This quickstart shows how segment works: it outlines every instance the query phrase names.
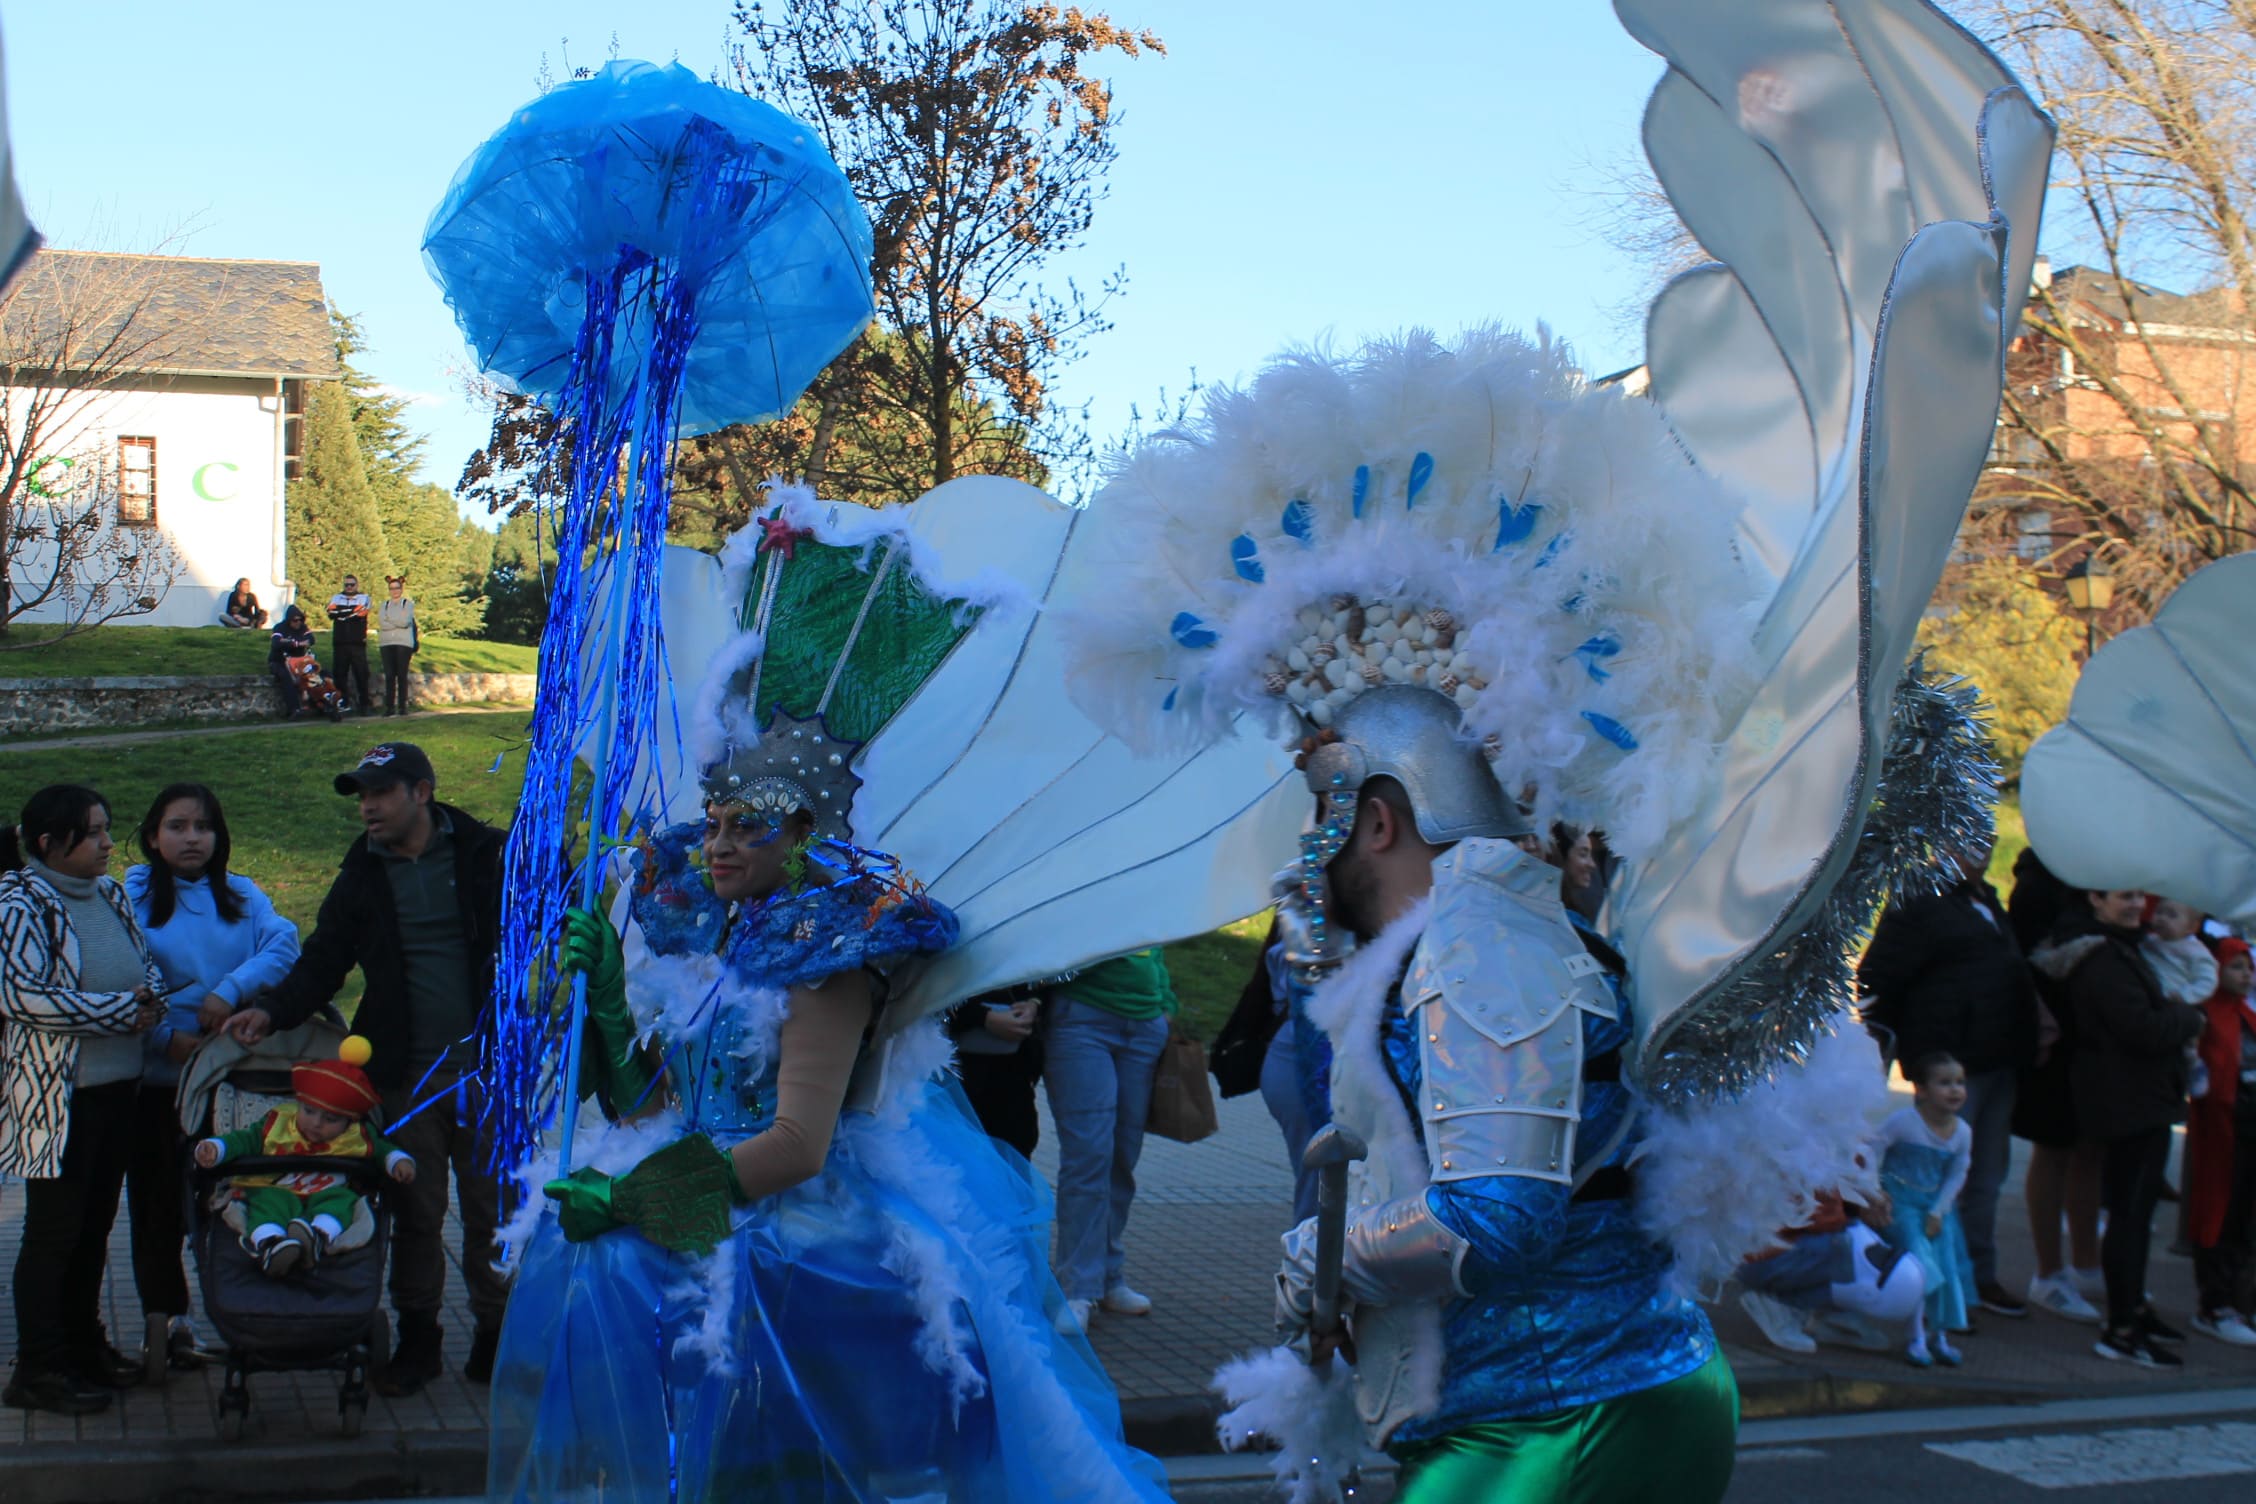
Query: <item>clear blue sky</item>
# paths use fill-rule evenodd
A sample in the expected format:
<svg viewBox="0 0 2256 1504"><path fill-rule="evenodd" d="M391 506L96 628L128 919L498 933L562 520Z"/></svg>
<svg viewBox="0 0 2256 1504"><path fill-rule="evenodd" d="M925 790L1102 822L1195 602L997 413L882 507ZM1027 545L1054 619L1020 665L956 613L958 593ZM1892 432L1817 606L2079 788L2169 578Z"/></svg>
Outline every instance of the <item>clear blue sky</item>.
<svg viewBox="0 0 2256 1504"><path fill-rule="evenodd" d="M1339 0L1100 0L1114 19L1158 31L1169 56L1108 63L1122 115L1119 161L1087 247L1062 264L1085 282L1125 263L1131 286L1113 310L1116 327L1066 379L1064 397L1094 399L1100 436L1163 386L1240 377L1288 343L1428 327L1548 321L1599 371L1637 361L1641 337L1619 311L1645 280L1592 226L1591 167L1626 160L1659 62L1623 36L1603 0L1428 0L1384 21L1381 8ZM456 392L464 350L418 252L423 223L464 156L535 91L542 57L599 63L610 49L709 71L721 62L730 28L728 0L548 0L396 0L388 6L305 5L272 12L199 0L0 0L16 170L33 218L56 244L135 249L186 221L196 227L179 249L198 255L319 261L332 302L364 321L374 375L418 400L410 417L430 439L425 476L451 485L486 423Z"/></svg>

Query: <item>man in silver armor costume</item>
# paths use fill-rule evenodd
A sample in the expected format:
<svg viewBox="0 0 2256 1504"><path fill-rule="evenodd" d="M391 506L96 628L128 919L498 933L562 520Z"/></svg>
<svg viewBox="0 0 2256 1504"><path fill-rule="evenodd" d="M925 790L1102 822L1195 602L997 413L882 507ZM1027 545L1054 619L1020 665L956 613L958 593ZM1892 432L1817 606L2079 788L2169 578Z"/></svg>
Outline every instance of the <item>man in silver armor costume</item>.
<svg viewBox="0 0 2256 1504"><path fill-rule="evenodd" d="M1361 1416L1370 1434L1403 1461L1402 1500L1646 1497L1719 1499L1732 1472L1737 1390L1701 1311L1666 1282L1671 1256L1637 1227L1628 1202L1631 1153L1640 1136L1638 1101L1621 1081L1621 1050L1633 1036L1618 955L1559 903L1557 873L1514 844L1529 826L1445 696L1417 686L1386 685L1352 700L1302 754L1307 781L1318 802L1318 835L1286 898L1300 925L1296 958L1337 970L1310 1008L1335 1042L1335 1117L1372 1146L1352 1181L1343 1273ZM1305 1328L1314 1296L1315 1219L1287 1234L1277 1293L1280 1326ZM1361 942L1353 958L1337 962L1340 929Z"/></svg>

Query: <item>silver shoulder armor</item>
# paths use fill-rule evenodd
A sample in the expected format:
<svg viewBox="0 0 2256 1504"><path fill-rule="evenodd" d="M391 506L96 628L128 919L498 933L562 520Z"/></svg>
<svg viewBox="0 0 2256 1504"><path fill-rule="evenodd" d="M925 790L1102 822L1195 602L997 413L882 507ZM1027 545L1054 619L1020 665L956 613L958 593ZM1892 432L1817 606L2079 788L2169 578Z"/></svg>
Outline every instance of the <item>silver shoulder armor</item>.
<svg viewBox="0 0 2256 1504"><path fill-rule="evenodd" d="M1580 1117L1584 1011L1612 1018L1616 1007L1599 963L1585 949L1557 897L1558 872L1499 839L1461 841L1434 864L1433 913L1405 977L1401 1004L1417 1025L1424 1088L1419 1104L1434 1183L1491 1175L1517 1175L1567 1184L1573 1180L1575 1133Z"/></svg>

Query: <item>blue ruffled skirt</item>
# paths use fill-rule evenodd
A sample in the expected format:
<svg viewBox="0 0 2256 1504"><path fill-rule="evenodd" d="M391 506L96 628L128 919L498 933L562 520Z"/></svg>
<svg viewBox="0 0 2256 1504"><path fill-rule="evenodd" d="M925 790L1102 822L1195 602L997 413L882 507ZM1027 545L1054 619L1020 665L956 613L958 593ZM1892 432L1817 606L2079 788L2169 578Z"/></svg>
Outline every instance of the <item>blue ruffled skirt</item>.
<svg viewBox="0 0 2256 1504"><path fill-rule="evenodd" d="M606 1504L695 1504L759 1500L780 1504L1167 1499L1159 1464L1123 1443L1116 1395L1083 1338L1058 1335L1051 1323L1063 1300L1047 1269L1048 1194L1020 1159L1013 1164L979 1131L953 1084L925 1086L905 1113L844 1116L822 1176L740 1213L734 1236L709 1258L669 1253L626 1229L574 1246L547 1217L524 1254L507 1314L492 1387L488 1498L497 1501L602 1500Z"/></svg>
<svg viewBox="0 0 2256 1504"><path fill-rule="evenodd" d="M1937 1209L1939 1193L1951 1167L1951 1156L1945 1151L1917 1144L1900 1143L1889 1146L1882 1165L1881 1182L1893 1205L1893 1219L1885 1235L1887 1242L1919 1260L1925 1278L1927 1323L1933 1332L1966 1330L1976 1298L1970 1252L1955 1204L1942 1208L1940 1232L1930 1239L1925 1230L1925 1217Z"/></svg>

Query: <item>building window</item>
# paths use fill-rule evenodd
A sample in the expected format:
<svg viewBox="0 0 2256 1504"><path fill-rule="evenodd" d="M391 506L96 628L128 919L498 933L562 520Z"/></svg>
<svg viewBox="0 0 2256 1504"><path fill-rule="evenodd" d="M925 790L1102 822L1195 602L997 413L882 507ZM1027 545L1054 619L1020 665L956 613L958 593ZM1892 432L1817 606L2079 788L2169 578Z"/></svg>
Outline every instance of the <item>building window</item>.
<svg viewBox="0 0 2256 1504"><path fill-rule="evenodd" d="M2019 513L2016 552L2023 560L2034 562L2041 561L2050 555L2053 549L2052 519L2048 511L2028 510Z"/></svg>
<svg viewBox="0 0 2256 1504"><path fill-rule="evenodd" d="M121 437L118 441L118 499L119 521L132 525L153 526L156 522L157 497L155 456L156 440L152 437Z"/></svg>
<svg viewBox="0 0 2256 1504"><path fill-rule="evenodd" d="M306 392L304 381L286 378L282 383L284 480L296 480L300 477Z"/></svg>

